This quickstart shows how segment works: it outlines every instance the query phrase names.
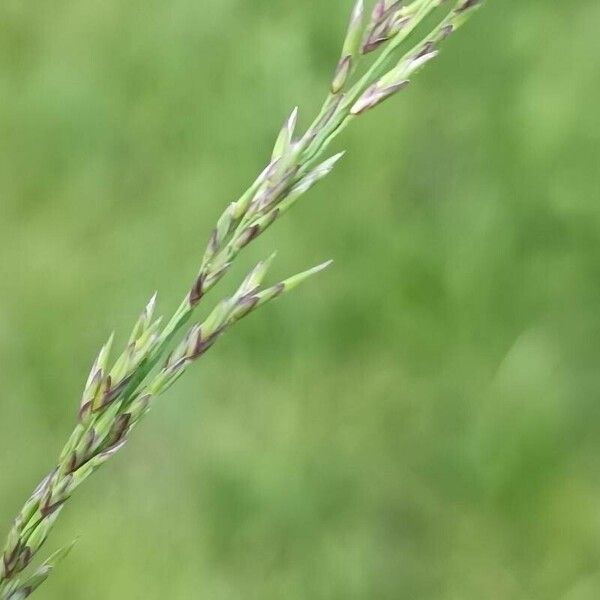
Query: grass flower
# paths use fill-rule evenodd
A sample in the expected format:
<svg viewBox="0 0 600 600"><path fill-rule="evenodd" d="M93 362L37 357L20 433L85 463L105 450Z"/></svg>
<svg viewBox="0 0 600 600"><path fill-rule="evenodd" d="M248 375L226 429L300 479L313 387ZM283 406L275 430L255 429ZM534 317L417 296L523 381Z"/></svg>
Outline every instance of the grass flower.
<svg viewBox="0 0 600 600"><path fill-rule="evenodd" d="M17 516L8 534L0 563L0 600L19 600L27 597L47 579L56 563L70 548L60 550L36 567L33 563L67 502L82 483L126 444L133 429L152 407L157 397L167 391L191 364L203 356L235 323L319 273L330 265L329 261L273 285L263 285L274 255L259 263L250 271L234 293L218 302L204 320L197 321L196 308L206 301L207 294L225 276L240 253L271 226L316 184L333 170L344 153L326 156L331 142L353 121L405 88L415 73L437 56L441 42L464 23L479 4L478 0L415 0L406 4L400 1L378 0L370 13L366 11L363 0L358 0L354 7L340 57L333 75L329 93L318 115L305 132L297 133L298 110L294 109L283 125L267 165L245 193L226 208L212 231L197 273L177 310L168 321L156 316L156 296L152 297L134 325L126 347L114 359L112 336L101 349L90 371L79 405L76 425L52 469L36 488ZM438 15L435 26L423 33L419 30L432 15ZM377 57L363 70L364 56L377 53Z"/></svg>

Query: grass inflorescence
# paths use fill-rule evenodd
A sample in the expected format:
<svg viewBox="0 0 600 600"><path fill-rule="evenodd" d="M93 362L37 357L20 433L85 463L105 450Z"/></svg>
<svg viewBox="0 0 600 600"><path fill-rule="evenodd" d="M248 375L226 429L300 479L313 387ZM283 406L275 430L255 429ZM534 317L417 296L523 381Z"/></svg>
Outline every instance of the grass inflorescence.
<svg viewBox="0 0 600 600"><path fill-rule="evenodd" d="M371 11L367 11L363 0L357 1L352 12L341 55L333 74L329 93L318 115L304 133L297 134L298 110L294 109L280 131L267 166L243 195L225 209L214 228L201 261L199 270L179 307L168 321L155 316L156 296L151 298L135 325L124 350L112 362L113 336L102 348L92 367L81 398L75 428L60 454L54 467L36 488L17 516L6 540L0 564L0 600L19 600L27 597L47 579L56 563L70 548L61 549L35 569L32 562L46 541L65 504L82 483L126 444L133 429L152 407L156 398L162 394L234 324L260 307L284 294L330 265L329 261L271 286L262 285L275 255L255 265L233 294L219 301L204 320L196 322L196 310L211 289L226 275L237 256L286 212L310 189L333 170L343 153L325 157L331 142L354 120L405 88L415 73L438 54L440 43L463 24L480 2L475 0L415 0L406 4L399 0L378 0ZM422 35L418 30L428 18L440 14L434 25ZM363 69L364 57L376 53L377 57Z"/></svg>

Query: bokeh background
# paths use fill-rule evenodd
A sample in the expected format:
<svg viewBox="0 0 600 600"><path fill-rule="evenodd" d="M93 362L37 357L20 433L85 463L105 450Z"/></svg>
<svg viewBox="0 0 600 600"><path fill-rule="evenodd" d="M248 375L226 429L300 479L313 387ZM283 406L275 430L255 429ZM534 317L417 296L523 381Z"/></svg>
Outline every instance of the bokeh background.
<svg viewBox="0 0 600 600"><path fill-rule="evenodd" d="M52 599L377 600L596 600L600 595L600 122L599 2L595 1L491 0L405 93L357 122L337 145L350 151L338 170L245 255L225 289L255 260L279 248L274 279L333 256L336 268L238 326L161 401L125 451L84 486L63 516L50 546L81 536L77 548L37 596ZM299 104L305 126L322 100L346 25L351 0L95 0L30 2L3 0L0 7L0 517L4 530L39 478L47 471L70 429L88 368L100 345L114 328L123 341L145 300L159 288L162 312L174 309L194 273L213 221L265 163L277 129L292 106Z"/></svg>

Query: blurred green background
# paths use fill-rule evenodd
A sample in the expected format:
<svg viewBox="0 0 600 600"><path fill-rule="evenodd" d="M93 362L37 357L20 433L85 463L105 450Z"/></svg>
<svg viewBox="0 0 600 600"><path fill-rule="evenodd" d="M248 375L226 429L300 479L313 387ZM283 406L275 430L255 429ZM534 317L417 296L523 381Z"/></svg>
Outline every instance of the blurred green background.
<svg viewBox="0 0 600 600"><path fill-rule="evenodd" d="M38 596L45 599L384 600L596 600L600 595L600 85L598 1L492 0L403 95L360 120L337 144L350 151L337 171L243 257L236 275L278 247L274 279L333 256L336 268L235 328L161 401L125 451L82 488L62 517L51 547L81 535L80 543ZM34 2L2 0L0 11L0 517L3 532L66 438L91 361L112 328L124 339L147 298L158 288L164 313L174 309L196 270L203 246L216 217L264 165L279 124L296 103L306 125L323 98L346 24L351 0L94 0Z"/></svg>

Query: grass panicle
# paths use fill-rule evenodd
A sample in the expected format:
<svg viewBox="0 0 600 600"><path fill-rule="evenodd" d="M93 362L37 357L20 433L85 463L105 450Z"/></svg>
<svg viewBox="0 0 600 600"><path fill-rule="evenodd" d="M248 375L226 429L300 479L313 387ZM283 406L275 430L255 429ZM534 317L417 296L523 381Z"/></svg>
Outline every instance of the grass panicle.
<svg viewBox="0 0 600 600"><path fill-rule="evenodd" d="M181 304L168 321L155 317L157 297L153 295L134 326L126 346L113 362L113 335L103 346L93 364L82 394L75 428L60 454L54 467L38 486L19 512L8 534L0 563L0 600L19 600L28 597L49 577L57 561L71 548L61 549L36 568L33 563L66 503L81 484L126 444L131 432L153 405L156 398L163 393L233 325L263 305L281 296L329 266L330 261L268 287L263 284L274 257L270 257L253 268L232 295L219 301L203 321L195 321L196 310L211 289L226 275L237 256L286 212L311 188L334 169L344 153L327 156L329 146L348 124L406 87L413 75L438 54L440 43L465 22L479 4L479 0L416 0L409 3L387 0L378 0L371 12L367 11L363 0L358 0L354 7L338 64L334 71L329 93L317 117L302 135L297 134L298 110L294 109L279 133L269 163L245 193L225 209L211 234L197 273ZM418 33L419 25L439 10L437 24L423 35ZM361 72L363 56L376 53L377 57ZM417 41L408 52L400 49L413 38Z"/></svg>

